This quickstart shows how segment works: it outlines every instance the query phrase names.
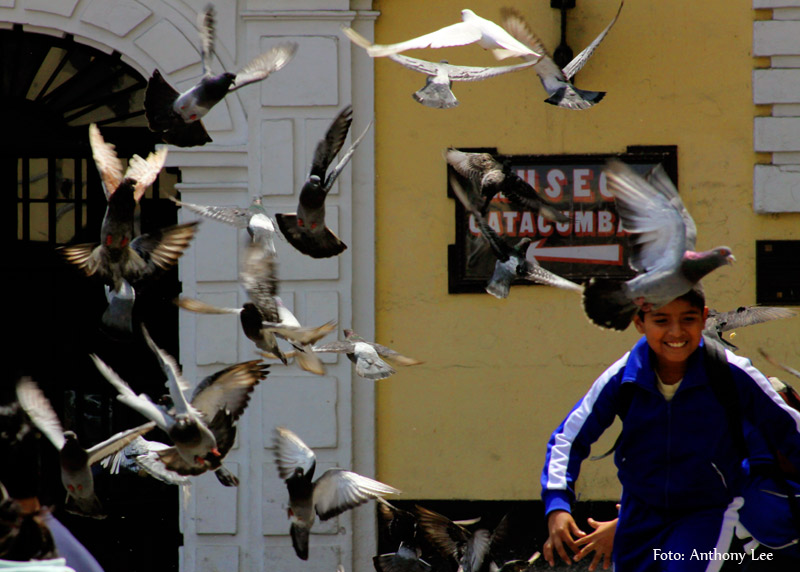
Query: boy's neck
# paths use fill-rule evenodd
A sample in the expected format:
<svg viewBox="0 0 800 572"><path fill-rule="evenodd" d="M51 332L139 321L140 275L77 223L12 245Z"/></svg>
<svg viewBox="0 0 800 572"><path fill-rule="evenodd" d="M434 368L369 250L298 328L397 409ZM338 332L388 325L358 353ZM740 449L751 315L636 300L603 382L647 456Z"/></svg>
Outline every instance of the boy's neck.
<svg viewBox="0 0 800 572"><path fill-rule="evenodd" d="M663 364L657 361L655 362L655 370L662 383L666 385L672 385L679 382L684 377L687 367L685 363L674 364L670 363Z"/></svg>

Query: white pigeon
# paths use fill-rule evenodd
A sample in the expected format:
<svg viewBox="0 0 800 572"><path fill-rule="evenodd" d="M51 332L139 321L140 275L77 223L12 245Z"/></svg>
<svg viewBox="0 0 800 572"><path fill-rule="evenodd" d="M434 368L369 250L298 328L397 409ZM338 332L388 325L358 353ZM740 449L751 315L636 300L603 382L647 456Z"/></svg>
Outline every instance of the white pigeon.
<svg viewBox="0 0 800 572"><path fill-rule="evenodd" d="M437 48L466 45L476 43L484 49L491 50L495 58L500 60L512 57L531 57L538 58L542 56L516 39L498 24L479 16L469 9L463 9L461 13L462 22L445 27L431 33L399 43L384 45L375 44L366 49L370 57L383 57L413 49ZM352 28L344 28L344 32L353 42Z"/></svg>

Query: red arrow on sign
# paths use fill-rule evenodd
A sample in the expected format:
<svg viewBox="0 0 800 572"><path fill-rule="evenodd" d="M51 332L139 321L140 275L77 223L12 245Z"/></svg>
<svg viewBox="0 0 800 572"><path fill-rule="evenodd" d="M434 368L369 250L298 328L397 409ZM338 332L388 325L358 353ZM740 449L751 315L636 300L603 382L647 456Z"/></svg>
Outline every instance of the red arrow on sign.
<svg viewBox="0 0 800 572"><path fill-rule="evenodd" d="M526 259L566 262L617 265L622 265L623 261L622 246L618 244L566 246L543 246L545 239L531 242L526 252Z"/></svg>

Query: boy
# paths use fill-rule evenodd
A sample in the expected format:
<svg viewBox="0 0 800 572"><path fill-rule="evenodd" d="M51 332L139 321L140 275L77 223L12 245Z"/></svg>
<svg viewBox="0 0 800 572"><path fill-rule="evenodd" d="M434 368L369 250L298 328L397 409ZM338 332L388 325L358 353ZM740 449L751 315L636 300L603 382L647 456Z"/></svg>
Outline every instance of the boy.
<svg viewBox="0 0 800 572"><path fill-rule="evenodd" d="M567 549L578 553L576 538L585 536L569 514L581 462L589 453L591 445L619 414L623 419L623 428L614 457L623 490L617 531L612 554L617 572L652 570L717 571L724 562L743 499L739 495L744 485L744 474L725 408L709 384L702 333L708 311L699 286L660 308L634 316L635 328L646 336L596 380L592 387L551 436L542 477L543 497L550 535L544 547L545 558L552 564L554 550L568 563ZM727 357L743 417L753 424L770 444L779 448L795 465L800 466L800 414L783 403L766 378L746 360L727 352Z"/></svg>

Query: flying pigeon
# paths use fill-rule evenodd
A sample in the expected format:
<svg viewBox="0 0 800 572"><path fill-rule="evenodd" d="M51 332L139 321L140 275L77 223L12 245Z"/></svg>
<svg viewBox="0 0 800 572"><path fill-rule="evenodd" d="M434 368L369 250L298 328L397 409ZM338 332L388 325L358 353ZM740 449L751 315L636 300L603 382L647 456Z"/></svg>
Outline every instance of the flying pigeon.
<svg viewBox="0 0 800 572"><path fill-rule="evenodd" d="M444 109L456 107L459 103L451 89L453 81L479 81L507 73L521 70L535 65L535 60L514 65L497 67L476 67L451 65L446 60L439 63L422 60L398 54L387 56L392 60L409 69L426 74L426 82L424 87L412 94L414 100L428 107ZM354 30L350 29L346 33L352 42L366 50L374 45Z"/></svg>
<svg viewBox="0 0 800 572"><path fill-rule="evenodd" d="M471 201L455 176L451 175L450 182L452 189L467 211L472 214L481 230L482 235L488 242L498 259L496 263L494 272L485 289L489 293L498 298L507 298L510 290L511 283L516 279L521 278L542 284L579 292L583 291L583 287L571 281L557 275L541 267L533 256L528 257L526 253L532 239L528 237L521 239L516 247L512 247L505 242L488 223Z"/></svg>
<svg viewBox="0 0 800 572"><path fill-rule="evenodd" d="M243 412L254 388L268 373L268 367L258 360L240 363L226 368L206 378L197 387L189 401L185 395L190 385L183 377L174 358L156 345L143 326L143 332L145 339L157 358L167 378L167 384L173 405L172 410L155 404L144 394L136 395L126 382L121 378L96 355L91 356L98 369L119 392L117 399L136 410L156 423L173 440L174 446L158 452L159 457L167 468L183 475L197 475L209 470L215 470L233 443L234 428L233 424Z"/></svg>
<svg viewBox="0 0 800 572"><path fill-rule="evenodd" d="M274 456L280 478L285 481L289 494L288 516L291 522L290 531L293 546L298 557L304 560L308 560L308 545L310 530L317 516L324 521L375 498L391 494L399 494L400 491L390 486L341 468L332 468L325 471L317 480L312 482L316 466L316 455L295 433L284 427L276 427L274 438Z"/></svg>
<svg viewBox="0 0 800 572"><path fill-rule="evenodd" d="M388 543L397 547L395 552L381 554L373 557L373 563L377 572L430 572L432 568L431 564L424 560L417 539L417 518L414 513L395 507L380 497L377 501L379 518L382 528L387 531Z"/></svg>
<svg viewBox="0 0 800 572"><path fill-rule="evenodd" d="M476 43L484 49L491 50L495 58L499 60L511 57L527 57L538 59L541 54L525 45L513 37L500 26L475 14L472 10L464 9L461 13L462 22L448 26L434 32L403 42L387 45L381 45L375 44L367 47L367 52L370 57L381 57L388 56L412 49L437 48L466 45ZM352 28L343 28L344 32L354 43L358 43L358 37L354 36Z"/></svg>
<svg viewBox="0 0 800 572"><path fill-rule="evenodd" d="M273 240L275 228L272 218L267 214L262 204L262 196L255 195L249 208L199 205L180 201L172 197L168 197L178 205L198 214L242 229L246 229L251 238L251 242L259 244L272 256L277 256Z"/></svg>
<svg viewBox="0 0 800 572"><path fill-rule="evenodd" d="M548 96L546 102L563 108L581 110L590 108L604 98L606 92L587 91L576 88L570 81L575 74L583 67L616 22L624 2L621 1L618 11L610 23L595 39L592 43L575 57L563 70L558 68L541 41L534 33L525 20L515 9L508 7L501 8L502 19L503 25L512 36L541 55L536 61L534 68ZM534 61L530 56L522 56L529 61Z"/></svg>
<svg viewBox="0 0 800 572"><path fill-rule="evenodd" d="M454 558L458 564L458 572L478 572L489 550L492 536L488 530L481 528L472 533L463 526L454 522L445 516L418 505L415 508L417 515L419 527L434 547L438 549L442 555Z"/></svg>
<svg viewBox="0 0 800 572"><path fill-rule="evenodd" d="M777 319L789 318L798 315L796 311L781 307L757 306L741 306L735 310L724 312L718 312L710 308L704 327L703 333L721 342L725 346L734 351L738 348L722 336L724 332Z"/></svg>
<svg viewBox="0 0 800 572"><path fill-rule="evenodd" d="M166 158L166 149L151 153L146 160L136 155L129 160L128 167L123 176L122 163L118 158L113 145L105 142L97 126L92 123L89 128L89 138L95 163L99 172L108 204L101 228L100 244L89 243L62 247L61 251L67 260L82 269L87 276L100 275L113 291L108 294L122 300L122 309L127 304L124 300L133 298L129 287L134 288L143 280L176 264L193 237L196 229L196 222L169 227L152 233L135 236L134 212L147 187L156 180ZM130 316L120 312L119 307L111 310L103 317L107 326L127 328L130 324ZM131 301L127 309L132 307Z"/></svg>
<svg viewBox="0 0 800 572"><path fill-rule="evenodd" d="M371 125L371 122L360 136L355 140L336 166L328 174L328 169L341 149L347 136L352 120L352 106L348 105L336 117L329 128L325 137L317 145L309 175L300 192L298 208L296 213L276 214L276 220L281 231L288 241L299 251L315 258L325 258L338 255L348 247L325 225L325 199L333 184L349 161Z"/></svg>
<svg viewBox="0 0 800 572"><path fill-rule="evenodd" d="M189 484L189 478L167 469L158 456L158 452L167 449L169 445L156 441L150 441L142 437L138 437L117 453L102 460L100 464L112 474L118 474L123 470L144 476L148 475L167 484L180 486Z"/></svg>
<svg viewBox="0 0 800 572"><path fill-rule="evenodd" d="M542 199L532 186L517 175L511 168L510 162L506 160L501 163L489 153L474 153L461 151L451 147L446 150L445 155L446 161L457 173L471 181L476 187L480 188L481 202L478 210L483 217L487 214L491 200L500 192L520 211L533 211L538 213L548 220L556 222L569 222L570 217L558 210Z"/></svg>
<svg viewBox="0 0 800 572"><path fill-rule="evenodd" d="M646 180L622 162L613 160L606 166L607 188L613 194L623 230L629 233L628 239L631 249L629 264L639 274L626 282L593 277L584 289L583 304L585 312L592 322L604 328L625 330L637 311L657 309L687 292L706 275L722 265L731 264L735 260L730 249L724 246L703 252L695 252L696 226L668 176L660 165L652 170Z"/></svg>
<svg viewBox="0 0 800 572"><path fill-rule="evenodd" d="M365 340L352 330L345 329L345 340L333 342L319 346L314 346L314 351L321 353L345 353L350 360L356 367L356 373L361 377L374 380L384 379L396 373L392 366L410 366L424 363L418 360L404 356L385 346Z"/></svg>
<svg viewBox="0 0 800 572"><path fill-rule="evenodd" d="M87 450L78 443L77 435L71 431L64 431L58 417L47 398L35 382L28 378L22 378L17 384L16 389L17 399L34 424L59 451L62 483L67 491L66 510L75 514L101 519L106 517L99 500L95 493L91 465L119 451L135 439L155 427L155 423L150 422L130 430L121 432Z"/></svg>
<svg viewBox="0 0 800 572"><path fill-rule="evenodd" d="M158 134L164 142L183 147L199 146L212 141L200 120L229 93L252 83L261 81L282 68L293 58L299 46L293 42L280 44L253 59L243 68L235 73L225 72L214 76L211 70L211 60L214 52L215 30L215 12L212 5L208 5L198 18L198 26L200 35L203 76L198 83L181 94L167 83L158 70L154 71L146 89L144 107L150 130Z"/></svg>

